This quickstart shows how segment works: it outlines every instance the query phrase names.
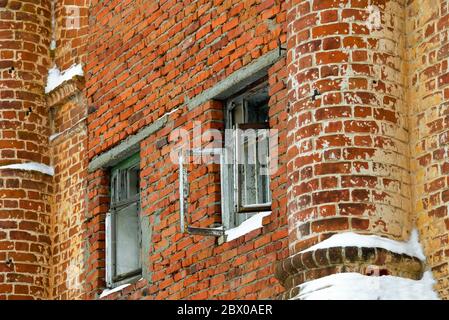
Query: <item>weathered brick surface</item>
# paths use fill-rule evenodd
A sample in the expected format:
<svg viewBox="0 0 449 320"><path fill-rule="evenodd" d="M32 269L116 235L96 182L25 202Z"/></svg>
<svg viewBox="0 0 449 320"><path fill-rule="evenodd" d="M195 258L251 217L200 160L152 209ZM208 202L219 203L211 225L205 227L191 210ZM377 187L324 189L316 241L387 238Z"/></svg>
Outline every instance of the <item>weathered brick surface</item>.
<svg viewBox="0 0 449 320"><path fill-rule="evenodd" d="M186 102L260 56L278 47L278 38L285 43L285 4L277 1L243 1L236 3L230 1L160 2L136 1L132 2L110 1L106 7L103 2L92 1L86 85L88 103L93 107L89 119L89 159L111 147L171 110L180 109L170 114L166 127L141 142L142 217L149 220L152 233L148 265L150 277L107 298L197 299L214 298L272 298L283 290L274 277L274 261L286 257L287 242L285 188L285 130L283 124L286 118L285 61L281 60L270 69L270 123L284 134L280 148L281 157L280 170L271 183L274 194L273 214L264 220L264 228L220 246L213 237L196 236L180 233L179 221L178 167L169 161L169 153L173 145L167 137L176 127L192 130L193 120L201 121L203 128L223 128L221 103L209 102L188 113ZM86 279L89 297L95 298L104 286L104 215L108 209L108 181L106 172L95 172L89 176L89 215L88 230L90 250ZM219 183L216 166L208 166L206 175L192 173L191 182L199 189L191 194L192 224L208 228L215 222L220 222Z"/></svg>
<svg viewBox="0 0 449 320"><path fill-rule="evenodd" d="M0 30L1 34L0 41L0 54L1 58L0 67L0 80L2 85L0 89L2 129L0 139L0 164L5 164L31 161L49 164L47 137L49 132L47 113L45 107L43 89L50 61L49 53L50 35L51 30L50 21L50 0L39 0L30 2L14 1L3 1L0 5Z"/></svg>
<svg viewBox="0 0 449 320"><path fill-rule="evenodd" d="M84 119L86 115L86 108L80 97L81 93L71 101L62 106L55 108L53 121L55 133L60 133L51 141L52 163L55 169L54 184L54 203L52 209L52 228L51 232L52 240L52 249L51 253L52 261L52 298L59 299L76 299L82 297L83 291L85 233L84 226L86 211L87 171L87 161L85 157L87 144L87 131Z"/></svg>
<svg viewBox="0 0 449 320"><path fill-rule="evenodd" d="M236 3L229 1L199 1L183 2L171 0L157 2L139 1L115 1L92 1L90 13L89 46L88 50L86 91L89 104L97 110L89 117L89 159L116 144L125 137L157 119L168 111L182 105L195 96L267 52L278 47L278 39L285 41L285 35L282 31L282 26L285 19L285 3L272 0L262 2L251 0L240 1Z"/></svg>
<svg viewBox="0 0 449 320"><path fill-rule="evenodd" d="M86 54L88 42L88 12L90 0L59 0L55 2L54 7L55 27L53 33L56 43L55 56L54 61L61 70L65 70L74 64L80 63L85 64L86 62Z"/></svg>
<svg viewBox="0 0 449 320"><path fill-rule="evenodd" d="M50 43L50 0L37 0L35 1L0 1L0 116L1 120L0 139L0 165L15 164L32 161L48 165L50 161L48 147L49 126L43 88L50 60L48 47ZM0 192L1 196L0 219L0 299L40 299L49 297L50 257L50 207L52 192L52 181L50 177L38 172L30 172L19 170L0 169Z"/></svg>
<svg viewBox="0 0 449 320"><path fill-rule="evenodd" d="M416 222L421 236L428 263L438 281L437 287L440 297L449 298L449 271L448 248L449 238L448 207L449 199L447 190L449 183L448 178L448 118L449 80L447 76L448 72L448 40L447 36L449 16L447 1L410 1L407 10L407 23L409 72L408 77L408 104L410 108L411 140L411 172L414 193L413 204Z"/></svg>
<svg viewBox="0 0 449 320"><path fill-rule="evenodd" d="M289 159L287 171L289 181L288 200L290 239L290 252L295 253L325 239L336 232L352 231L386 236L398 240L407 239L410 231L410 193L408 147L407 110L405 103L404 74L404 28L405 10L404 1L305 1L288 1L288 60L289 90L288 149Z"/></svg>
<svg viewBox="0 0 449 320"><path fill-rule="evenodd" d="M424 269L424 263L415 257L393 253L385 249L379 248L337 247L333 247L298 253L277 264L276 271L276 276L287 290L279 297L284 298L291 298L297 295L291 296L292 289L305 282L337 273L350 272L354 272L366 275L372 276L375 269L380 275L387 275L412 279L415 280L421 279Z"/></svg>
<svg viewBox="0 0 449 320"><path fill-rule="evenodd" d="M170 161L170 152L176 143L161 144L175 128L185 128L193 132L195 121L201 121L203 132L211 128L223 129L223 111L221 103L212 101L204 104L191 112L182 109L172 113L167 126L141 143L141 155L142 219L149 219L152 237L148 261L145 262L150 272L150 278L142 280L121 292L108 296L108 299L124 298L129 299L143 298L160 299L234 299L275 298L283 289L274 278L274 262L287 256L287 237L285 192L281 191L285 188L285 131L281 124L286 115L283 106L285 102L285 90L284 79L285 61L281 60L270 69L271 115L271 125L281 131L279 151L281 155L279 172L273 177L272 186L275 195L270 216L264 220L264 227L230 242L219 245L215 238L181 233L179 223L179 215L178 166ZM104 285L104 215L108 209L108 181L106 173L96 172L89 177L89 209L93 215L89 225L89 231L92 249L90 253L87 279L89 283L93 282L89 297L94 298ZM202 166L192 165L189 170L190 191L188 216L190 225L198 227L213 227L215 222L221 222L219 186L220 180L216 165Z"/></svg>
<svg viewBox="0 0 449 320"><path fill-rule="evenodd" d="M86 123L87 113L87 104L83 94L85 78L78 76L55 89L47 95L47 102L52 138L49 144L51 149L51 162L55 170L54 183L54 202L52 209L51 237L52 241L51 280L50 288L51 292L51 299L81 299L84 295L84 290L86 262L85 253L88 248L86 237L87 199L87 127ZM52 64L63 71L69 68L74 64L86 65L86 57L88 20L87 20L89 0L62 0L53 2L53 28L51 36L55 41L55 49L51 52Z"/></svg>
<svg viewBox="0 0 449 320"><path fill-rule="evenodd" d="M53 190L51 177L35 172L1 169L0 174L0 287L0 299L44 299L49 297L51 247L50 230L51 210L50 206Z"/></svg>
<svg viewBox="0 0 449 320"><path fill-rule="evenodd" d="M91 299L96 299L97 295L106 284L105 281L105 227L104 223L106 214L109 208L109 175L107 171L99 170L88 175L88 187L87 191L88 197L88 204L85 225L86 230L85 239L86 256L85 265L85 293L84 298Z"/></svg>
<svg viewBox="0 0 449 320"><path fill-rule="evenodd" d="M0 169L0 299L35 298L66 299L97 299L105 286L105 216L109 208L109 171L103 169L87 174L87 162L168 113L165 126L141 142L142 219L149 222L151 237L148 252L144 252L146 273L142 279L106 299L224 299L294 297L299 283L339 272L368 273L374 265L386 274L419 279L423 266L417 259L379 249L349 247L298 253L335 233L351 231L384 236L396 240L406 240L413 225L417 225L427 258L426 264L432 268L440 297L448 298L448 171L447 155L448 37L448 4L446 0L298 0L182 1L64 0L52 2L48 0L22 1L0 1L0 165L33 161L51 165L56 169L54 178L35 172ZM268 70L270 127L279 130L279 171L271 178L272 214L264 219L262 228L223 245L216 238L182 233L179 224L179 168L168 159L175 144L168 137L177 128L188 129L193 136L195 121L200 121L203 129L223 129L223 103L211 100L190 111L187 106L190 100L281 44L288 52ZM206 228L221 222L219 166L189 166L189 224ZM78 77L44 96L45 77L51 64L63 71L75 63L82 63L86 78ZM56 50L50 51L50 39L56 39Z"/></svg>

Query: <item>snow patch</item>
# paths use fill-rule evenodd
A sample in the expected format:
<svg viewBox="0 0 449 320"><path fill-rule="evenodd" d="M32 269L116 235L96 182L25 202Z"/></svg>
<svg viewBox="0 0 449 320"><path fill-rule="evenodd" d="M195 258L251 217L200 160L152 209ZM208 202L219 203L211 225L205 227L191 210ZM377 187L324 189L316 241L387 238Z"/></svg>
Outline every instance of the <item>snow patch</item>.
<svg viewBox="0 0 449 320"><path fill-rule="evenodd" d="M0 166L0 169L12 169L28 171L36 171L50 176L54 176L54 168L43 164L34 162L29 162L31 163L13 164L2 166Z"/></svg>
<svg viewBox="0 0 449 320"><path fill-rule="evenodd" d="M381 248L400 254L406 254L410 256L416 257L424 262L426 259L420 244L417 230L415 228L411 234L409 241L405 242L397 241L374 235L362 235L351 232L336 234L325 240L301 252L313 251L319 249L338 247L347 247L351 246L358 247Z"/></svg>
<svg viewBox="0 0 449 320"><path fill-rule="evenodd" d="M360 273L343 273L335 274L307 282L299 285L300 293L292 300L440 300L437 294L433 289L435 282L431 271L426 271L421 280L414 280L391 276L372 277L359 274Z"/></svg>
<svg viewBox="0 0 449 320"><path fill-rule="evenodd" d="M46 88L45 89L45 93L49 93L50 92L62 84L62 83L71 79L75 76L82 76L84 75L81 64L74 64L68 69L62 72L55 66L49 70Z"/></svg>
<svg viewBox="0 0 449 320"><path fill-rule="evenodd" d="M271 211L267 212L262 212L258 213L246 220L237 227L232 229L226 230L225 232L226 238L226 242L228 242L233 240L239 237L249 233L263 226L262 224L263 218L271 214Z"/></svg>
<svg viewBox="0 0 449 320"><path fill-rule="evenodd" d="M131 285L129 284L124 284L115 288L109 289L104 289L100 296L100 299L116 292L118 292Z"/></svg>
<svg viewBox="0 0 449 320"><path fill-rule="evenodd" d="M50 135L49 140L49 142L51 142L63 134L62 132L58 133L57 133Z"/></svg>

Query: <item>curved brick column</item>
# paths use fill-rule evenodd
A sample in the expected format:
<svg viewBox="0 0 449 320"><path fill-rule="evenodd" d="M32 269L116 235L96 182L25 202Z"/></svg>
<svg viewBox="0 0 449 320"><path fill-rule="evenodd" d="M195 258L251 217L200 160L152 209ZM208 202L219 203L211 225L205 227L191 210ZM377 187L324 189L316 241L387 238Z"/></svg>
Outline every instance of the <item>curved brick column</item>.
<svg viewBox="0 0 449 320"><path fill-rule="evenodd" d="M449 299L449 243L448 239L449 229L449 182L448 178L449 170L448 152L449 146L449 48L447 34L449 27L449 9L447 0L436 0L431 2L422 0L413 0L408 2L407 13L408 59L410 63L408 76L411 136L411 169L412 183L414 192L413 205L416 221L424 251L427 257L427 264L431 269L437 282L436 289L442 299Z"/></svg>
<svg viewBox="0 0 449 320"><path fill-rule="evenodd" d="M49 51L51 22L51 10L50 0L22 1L0 0L0 7L0 142L0 166L33 162L49 165L48 146L49 127L47 111L45 105L44 87L50 61ZM27 298L44 298L48 296L48 281L49 277L48 258L50 251L50 237L49 239L51 177L39 172L0 168L0 299Z"/></svg>
<svg viewBox="0 0 449 320"><path fill-rule="evenodd" d="M332 1L314 0L292 1L288 8L288 72L289 76L288 163L287 171L289 183L288 194L288 205L290 261L283 264L284 272L291 273L288 266L296 254L336 233L349 231L384 236L394 240L407 240L411 231L408 135L404 87L405 1L401 0L338 0ZM354 270L364 273L365 258L389 274L406 275L407 271L389 267L389 262L396 259L392 253L384 252L385 259L369 259L360 252L354 252L347 255L342 254L335 264L328 261L324 264L312 259L317 266L298 267L298 270L315 269L304 277L298 277L286 287L333 273ZM407 269L407 262L399 265ZM409 277L420 277L419 272ZM348 263L355 265L349 268Z"/></svg>

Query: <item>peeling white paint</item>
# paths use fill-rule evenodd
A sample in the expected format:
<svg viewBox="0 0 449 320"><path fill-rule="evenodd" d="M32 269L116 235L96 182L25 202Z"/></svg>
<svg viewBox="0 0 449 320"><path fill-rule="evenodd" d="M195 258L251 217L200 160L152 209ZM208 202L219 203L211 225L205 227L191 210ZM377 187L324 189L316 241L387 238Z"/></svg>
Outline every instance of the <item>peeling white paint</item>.
<svg viewBox="0 0 449 320"><path fill-rule="evenodd" d="M373 31L382 29L381 16L381 12L378 6L373 5L369 5L367 9L369 14L368 18L365 24L367 27L371 32Z"/></svg>

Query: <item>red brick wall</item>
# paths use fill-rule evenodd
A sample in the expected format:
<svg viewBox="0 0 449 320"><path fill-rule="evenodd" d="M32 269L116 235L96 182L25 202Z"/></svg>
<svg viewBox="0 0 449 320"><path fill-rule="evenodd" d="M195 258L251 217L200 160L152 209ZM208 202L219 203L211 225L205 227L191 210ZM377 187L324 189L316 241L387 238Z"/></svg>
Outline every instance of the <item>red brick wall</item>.
<svg viewBox="0 0 449 320"><path fill-rule="evenodd" d="M96 23L91 25L87 71L87 94L89 101L97 110L89 116L89 159L106 150L144 126L154 121L170 110L180 107L178 111L171 114L165 127L141 143L142 215L149 218L152 234L148 265L151 274L149 284L146 279L107 298L186 298L191 299L214 298L273 298L283 289L274 278L274 262L287 256L287 240L285 189L285 163L280 160L280 169L272 183L274 198L272 215L264 220L264 228L219 246L214 238L180 233L179 217L178 167L169 161L169 153L173 145L163 143L174 128L191 128L193 119L202 120L203 130L208 127L207 121L220 118L221 109L217 103L206 104L189 113L185 102L265 53L277 47L278 36L284 42L286 37L282 26L285 19L284 6L274 1L242 1L238 3L227 1L207 1L185 2L168 1L152 4L142 1L133 2L111 1L106 5L93 1L91 10L92 18L96 17ZM98 172L89 176L89 209L94 216L90 223L89 234L92 248L89 259L88 282L94 281L92 293L100 291L104 285L103 219L107 208L107 177ZM285 63L282 59L270 71L270 121L273 127L284 129L282 125L286 118L285 107ZM219 218L220 204L203 205L197 208L194 204L218 200L218 178L210 166L209 182L215 181L215 189L210 182L206 193L197 199L193 196L190 208L194 208L194 225L208 227ZM281 143L280 154L285 154L285 137ZM218 122L208 122L214 127Z"/></svg>
<svg viewBox="0 0 449 320"><path fill-rule="evenodd" d="M49 165L50 161L47 142L49 131L47 112L43 93L46 75L50 61L49 56L50 32L50 0L37 0L35 1L0 1L0 116L1 120L0 141L0 165L36 162ZM39 172L1 168L0 175L0 299L40 299L49 297L50 251L50 207L52 192L51 177Z"/></svg>
<svg viewBox="0 0 449 320"><path fill-rule="evenodd" d="M97 295L106 285L105 280L105 227L104 223L106 214L109 208L109 175L107 171L99 170L87 176L88 182L88 188L87 190L88 198L86 218L85 244L86 248L85 273L85 294L82 298L89 299L96 299Z"/></svg>
<svg viewBox="0 0 449 320"><path fill-rule="evenodd" d="M89 159L113 146L130 134L151 123L168 111L181 105L191 98L230 75L231 73L278 46L278 37L285 43L285 34L282 30L282 26L285 21L285 4L274 0L264 1L247 0L234 3L230 1L171 1L150 2L141 0L133 1L92 1L90 13L92 21L89 31L89 41L87 68L87 93L88 103L97 109L89 118Z"/></svg>
<svg viewBox="0 0 449 320"><path fill-rule="evenodd" d="M408 97L409 101L411 120L412 181L414 186L414 198L415 218L419 230L429 266L438 282L437 289L441 297L449 298L449 264L448 258L449 241L448 236L449 230L448 207L449 199L447 190L449 183L447 179L449 165L448 160L448 133L449 123L447 102L449 98L448 57L448 44L447 33L449 25L448 1L435 1L431 3L422 1L409 1L407 10L408 16L407 32L408 36L408 54L410 62L408 84L410 88Z"/></svg>
<svg viewBox="0 0 449 320"><path fill-rule="evenodd" d="M0 299L44 299L49 297L51 245L50 230L51 209L50 204L53 191L51 177L35 172L1 169L0 174L0 294Z"/></svg>
<svg viewBox="0 0 449 320"><path fill-rule="evenodd" d="M151 239L149 261L145 261L150 273L150 279L143 279L121 292L110 295L108 299L124 298L131 299L146 297L154 299L236 299L275 298L283 289L274 278L274 262L287 256L287 236L285 186L285 129L282 124L286 117L285 105L285 62L283 58L270 69L270 123L272 127L280 130L279 163L279 171L272 177L273 202L271 215L264 219L264 227L232 241L219 245L215 237L182 234L179 224L179 180L178 165L170 162L170 152L175 146L175 142L170 142L169 135L176 127L193 131L194 121L201 121L203 132L211 128L223 129L223 114L222 103L210 101L190 112L185 108L172 113L165 127L141 143L142 214L144 219L148 218L151 231ZM220 211L220 179L216 165L201 166L191 165L188 220L190 225L198 227L212 227L214 222L221 222ZM90 252L90 262L89 273L99 286L92 286L91 298L104 287L104 216L108 208L108 175L98 172L90 176L90 209L94 216L89 228L91 243L96 248Z"/></svg>
<svg viewBox="0 0 449 320"><path fill-rule="evenodd" d="M85 265L84 251L85 243L85 228L87 185L87 161L86 157L87 139L86 127L84 119L86 115L86 106L75 99L74 101L59 106L54 109L54 132L59 134L51 141L52 163L55 169L54 184L54 202L52 208L52 248L51 252L52 270L52 298L59 299L74 299L81 298L84 291L83 280Z"/></svg>
<svg viewBox="0 0 449 320"><path fill-rule="evenodd" d="M51 278L51 299L79 299L83 297L84 290L86 237L87 195L87 128L86 124L87 106L83 91L84 81L82 76L68 82L47 95L48 111L50 115L50 127L52 131L52 138L49 144L51 148L51 163L55 170L54 183L54 202L52 208L52 220L51 237L52 241ZM51 36L56 42L56 48L52 53L52 63L62 71L66 70L74 64L82 64L85 71L88 24L88 0L65 0L53 2L53 16L54 28Z"/></svg>
<svg viewBox="0 0 449 320"><path fill-rule="evenodd" d="M407 124L404 83L404 29L405 9L403 1L355 1L345 0L333 1L289 1L287 21L295 21L289 24L288 37L289 109L288 132L289 160L287 170L289 179L288 202L291 252L296 253L338 232L352 231L386 236L398 240L407 239L410 231L410 193Z"/></svg>
<svg viewBox="0 0 449 320"><path fill-rule="evenodd" d="M0 51L1 60L0 65L0 80L2 85L0 90L2 126L0 144L0 164L4 164L31 161L48 164L49 162L47 140L49 132L47 114L43 92L43 87L45 83L48 67L50 63L49 55L50 33L50 0L39 0L32 2L10 1L0 1L0 7L2 11L0 17L1 46Z"/></svg>
<svg viewBox="0 0 449 320"><path fill-rule="evenodd" d="M65 70L74 64L82 63L84 65L86 62L86 51L88 43L88 12L90 0L62 0L58 1L55 1L54 8L55 25L54 34L56 42L55 58L54 61L61 70Z"/></svg>

